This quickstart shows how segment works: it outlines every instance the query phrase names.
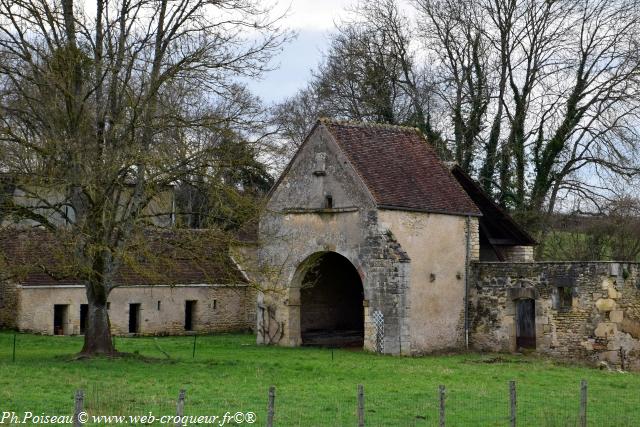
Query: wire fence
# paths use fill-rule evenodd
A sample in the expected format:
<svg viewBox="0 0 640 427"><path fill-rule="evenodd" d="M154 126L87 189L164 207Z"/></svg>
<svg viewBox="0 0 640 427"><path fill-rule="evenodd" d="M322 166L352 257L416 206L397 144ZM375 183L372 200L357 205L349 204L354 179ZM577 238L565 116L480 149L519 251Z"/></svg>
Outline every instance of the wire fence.
<svg viewBox="0 0 640 427"><path fill-rule="evenodd" d="M260 402L234 402L226 407L253 408L253 411L218 411L200 400L201 396L192 397L182 389L173 396L148 398L143 395L132 395L98 387L78 391L68 398L68 404L55 407L41 407L26 419L24 413L15 414L14 420L4 412L0 413L0 424L57 424L45 420L45 416L67 416L65 424L84 425L114 425L118 424L202 426L206 425L227 426L254 424L270 427L277 426L469 426L547 426L551 427L622 426L640 426L640 411L637 407L616 407L615 398L609 395L599 396L584 383L575 385L576 393L556 403L544 400L543 396L529 396L523 388L516 387L516 395L510 394L509 384L505 384L504 397L487 399L480 396L475 400L462 399L452 390L440 385L415 401L403 401L369 391L363 386L354 386L352 395L319 400L312 392L301 394L269 387L264 390L264 399ZM607 400L615 409L601 417L597 404L598 400ZM79 395L82 401L78 406Z"/></svg>
<svg viewBox="0 0 640 427"><path fill-rule="evenodd" d="M25 421L24 414L16 414L14 422L4 413L0 414L0 424L43 424L45 414L64 414L66 422L77 426L86 425L112 425L119 424L193 426L205 425L228 426L254 424L270 427L279 426L447 426L503 426L507 427L524 426L575 427L598 426L637 426L640 422L640 414L636 408L627 408L629 413L609 413L606 418L599 417L597 409L589 408L599 397L589 395L589 386L584 381L576 387L578 391L575 396L566 396L562 405L540 406L539 400L534 406L532 400L513 381L506 385L504 398L487 400L480 397L474 401L462 400L444 386L439 386L429 395L422 396L421 404L409 404L368 392L363 385L357 385L352 396L337 396L333 399L319 403L312 395L296 395L270 387L265 392L261 410L254 412L203 412L190 402L189 394L180 389L176 396L150 400L140 396L136 398L95 388L88 390L78 390L65 408L53 408L34 414ZM256 402L247 403L255 408ZM314 414L312 419L307 414ZM612 396L601 396L608 399Z"/></svg>
<svg viewBox="0 0 640 427"><path fill-rule="evenodd" d="M557 378L541 385L539 380L496 381L460 383L435 380L419 387L407 387L406 383L395 384L394 372L388 372L384 387L375 382L354 383L348 375L326 381L318 376L317 383L295 384L287 383L273 387L268 383L247 382L234 388L226 387L217 388L214 381L209 389L193 386L189 377L148 394L146 388L157 379L152 376L143 380L106 378L98 366L88 364L70 368L77 370L76 377L82 376L81 389L65 387L65 398L56 400L42 398L49 390L10 388L6 384L14 384L0 377L0 425L35 425L44 423L42 417L56 415L69 417L66 421L80 425L79 413L84 413L87 417L81 425L203 425L332 426L568 426L580 427L591 426L640 426L640 387L620 385L614 372L608 381L580 381L570 372L560 382ZM214 339L189 337L175 342L150 339L117 339L118 349L133 354L154 354L160 357L165 353L171 357L165 367L169 370L176 360L187 361L203 357L217 346L224 347ZM47 359L37 355L44 342L55 347L57 338L39 337L3 334L0 346L0 363L8 375L30 375L24 369L34 363L46 363ZM225 376L225 369L233 367L233 362L221 360L193 363L193 369L208 369L212 376ZM255 352L256 357L261 357L265 349L240 344L230 351ZM19 413L11 414L3 403L24 402ZM336 363L332 352L326 352L326 363ZM25 408L33 408L31 418L25 419ZM416 375L430 375L426 372L416 371ZM295 369L314 369L301 365ZM130 362L139 367L140 360Z"/></svg>

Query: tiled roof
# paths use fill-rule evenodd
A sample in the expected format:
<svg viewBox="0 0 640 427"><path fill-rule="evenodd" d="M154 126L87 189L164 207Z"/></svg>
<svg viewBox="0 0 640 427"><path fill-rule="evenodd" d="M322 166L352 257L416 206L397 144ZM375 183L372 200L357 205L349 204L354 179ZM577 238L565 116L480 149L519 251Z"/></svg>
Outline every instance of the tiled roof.
<svg viewBox="0 0 640 427"><path fill-rule="evenodd" d="M380 208L478 216L482 213L461 187L445 165L439 160L434 150L418 129L408 127L333 121L321 118L320 123L325 126L341 148L368 188Z"/></svg>
<svg viewBox="0 0 640 427"><path fill-rule="evenodd" d="M225 245L220 242L207 240L209 236L195 236L197 231L150 233L141 249L128 254L128 261L121 266L113 281L119 285L149 285L206 284L238 284L247 282L229 255ZM74 285L82 283L77 274L79 266L72 254L49 232L37 229L27 230L6 229L0 232L0 268L11 275L16 283L28 286Z"/></svg>

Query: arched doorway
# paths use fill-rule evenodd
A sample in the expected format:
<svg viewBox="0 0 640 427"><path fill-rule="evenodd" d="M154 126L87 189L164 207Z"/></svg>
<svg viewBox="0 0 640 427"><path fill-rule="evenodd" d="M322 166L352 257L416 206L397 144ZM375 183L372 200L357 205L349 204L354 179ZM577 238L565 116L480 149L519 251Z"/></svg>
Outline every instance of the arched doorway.
<svg viewBox="0 0 640 427"><path fill-rule="evenodd" d="M308 265L303 274L300 286L300 329L302 345L309 345L333 347L362 347L364 339L364 309L363 305L364 295L362 282L359 273L352 263L346 257L334 252L325 252L311 257Z"/></svg>

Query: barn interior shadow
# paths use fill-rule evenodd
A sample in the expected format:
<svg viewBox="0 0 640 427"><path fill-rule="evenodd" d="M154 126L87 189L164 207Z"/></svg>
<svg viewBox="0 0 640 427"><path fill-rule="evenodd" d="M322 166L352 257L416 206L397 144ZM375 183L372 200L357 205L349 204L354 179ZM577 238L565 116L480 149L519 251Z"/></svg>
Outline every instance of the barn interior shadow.
<svg viewBox="0 0 640 427"><path fill-rule="evenodd" d="M333 252L327 252L321 256L307 272L302 280L301 295L301 331L302 345L309 346L362 348L364 340L364 330L363 285L357 270L349 260L341 255Z"/></svg>

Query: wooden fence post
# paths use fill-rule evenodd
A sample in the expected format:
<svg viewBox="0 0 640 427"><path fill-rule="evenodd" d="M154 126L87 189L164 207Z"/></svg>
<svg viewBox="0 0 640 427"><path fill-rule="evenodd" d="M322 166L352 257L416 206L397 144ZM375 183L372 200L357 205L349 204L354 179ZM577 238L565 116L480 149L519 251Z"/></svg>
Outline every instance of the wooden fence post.
<svg viewBox="0 0 640 427"><path fill-rule="evenodd" d="M176 409L176 417L180 417L181 418L184 414L184 407L185 397L186 391L183 389L181 389L178 397ZM173 424L177 427L182 425L182 424L179 419L176 419L175 423Z"/></svg>
<svg viewBox="0 0 640 427"><path fill-rule="evenodd" d="M74 400L75 400L74 411L73 423L74 427L78 427L82 426L86 420L81 421L79 415L83 410L84 399L84 395L83 390L76 390Z"/></svg>
<svg viewBox="0 0 640 427"><path fill-rule="evenodd" d="M587 427L587 382L584 378L581 382L581 389L580 412L580 427Z"/></svg>
<svg viewBox="0 0 640 427"><path fill-rule="evenodd" d="M516 427L516 415L517 411L516 390L516 384L514 380L509 381L510 404L510 427Z"/></svg>
<svg viewBox="0 0 640 427"><path fill-rule="evenodd" d="M361 383L357 387L357 392L358 406L357 410L358 414L358 427L364 427L365 425L365 418L364 409L365 405L364 400L364 387Z"/></svg>
<svg viewBox="0 0 640 427"><path fill-rule="evenodd" d="M439 389L439 402L440 400L439 409L439 425L440 427L444 427L445 425L445 386L440 384Z"/></svg>
<svg viewBox="0 0 640 427"><path fill-rule="evenodd" d="M269 387L268 400L267 427L273 427L275 410L275 386L274 387L273 385Z"/></svg>

